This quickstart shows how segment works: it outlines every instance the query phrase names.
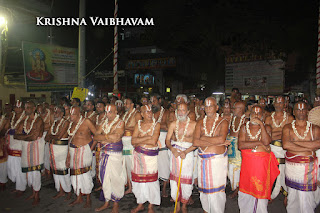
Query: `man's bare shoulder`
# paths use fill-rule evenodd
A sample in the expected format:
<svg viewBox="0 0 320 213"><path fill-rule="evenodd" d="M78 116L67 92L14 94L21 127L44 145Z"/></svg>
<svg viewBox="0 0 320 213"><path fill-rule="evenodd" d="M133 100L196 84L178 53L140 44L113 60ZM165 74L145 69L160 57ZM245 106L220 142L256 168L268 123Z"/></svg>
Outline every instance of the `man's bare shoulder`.
<svg viewBox="0 0 320 213"><path fill-rule="evenodd" d="M284 132L284 130L288 130L292 129L292 127L291 123L287 123L289 124L284 125L283 130Z"/></svg>
<svg viewBox="0 0 320 213"><path fill-rule="evenodd" d="M271 125L272 118L271 117L271 116L267 116L265 122L266 124Z"/></svg>

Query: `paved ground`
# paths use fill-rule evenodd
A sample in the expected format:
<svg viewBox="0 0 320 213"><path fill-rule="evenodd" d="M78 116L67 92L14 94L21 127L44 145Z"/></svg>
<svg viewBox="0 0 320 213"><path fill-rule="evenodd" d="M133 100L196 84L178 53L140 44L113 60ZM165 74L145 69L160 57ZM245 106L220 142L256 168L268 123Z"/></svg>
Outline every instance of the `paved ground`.
<svg viewBox="0 0 320 213"><path fill-rule="evenodd" d="M63 202L64 198L60 198L56 200L52 200L52 196L56 195L56 191L54 187L54 182L51 180L42 180L42 187L40 193L40 203L36 208L31 206L32 201L25 201L25 198L31 194L31 189L27 188L26 192L24 194L21 198L15 198L14 194L9 192L14 189L14 184L10 182L7 183L7 190L3 192L0 192L0 212L31 212L35 213L46 212L93 212L94 208L98 207L103 204L99 199L99 192L93 192L91 196L92 200L92 207L89 209L83 209L83 204L73 207L69 207L67 204L71 201ZM120 202L121 212L128 212L136 206L136 201L134 195L130 194L125 196ZM283 196L279 195L268 207L268 211L272 213L285 213L286 211L283 205ZM155 207L156 212L168 212L172 211L174 204L169 198L163 198L160 206ZM198 192L195 189L192 196L195 202L193 205L189 206L189 212L199 213L202 212L201 205ZM226 209L225 213L238 213L239 211L237 199L233 199L227 198ZM230 192L229 188L228 187L226 191L228 195ZM111 210L109 209L102 212L111 212ZM320 212L319 206L316 212ZM148 204L145 204L146 209ZM75 195L71 198L74 199Z"/></svg>

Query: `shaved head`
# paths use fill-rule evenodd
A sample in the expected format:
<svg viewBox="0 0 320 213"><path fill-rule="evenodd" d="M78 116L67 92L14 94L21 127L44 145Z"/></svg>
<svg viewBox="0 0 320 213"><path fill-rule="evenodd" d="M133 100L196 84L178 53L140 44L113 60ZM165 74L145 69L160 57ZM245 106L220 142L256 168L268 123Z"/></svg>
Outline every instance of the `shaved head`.
<svg viewBox="0 0 320 213"><path fill-rule="evenodd" d="M217 102L215 98L213 97L209 97L205 99L205 106L217 105Z"/></svg>

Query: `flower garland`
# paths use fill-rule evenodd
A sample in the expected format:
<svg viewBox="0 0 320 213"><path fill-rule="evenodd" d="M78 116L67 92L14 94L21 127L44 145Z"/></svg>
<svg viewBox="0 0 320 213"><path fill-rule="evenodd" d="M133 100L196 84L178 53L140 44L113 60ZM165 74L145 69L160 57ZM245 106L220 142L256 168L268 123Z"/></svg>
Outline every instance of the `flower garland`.
<svg viewBox="0 0 320 213"><path fill-rule="evenodd" d="M99 121L99 116L100 115L96 116L96 126L100 126L106 119L106 117L107 113L105 111L103 118L102 117L100 124Z"/></svg>
<svg viewBox="0 0 320 213"><path fill-rule="evenodd" d="M161 106L160 114L158 119L157 122L157 123L161 123L164 112L164 108ZM153 118L154 120L154 116L153 114Z"/></svg>
<svg viewBox="0 0 320 213"><path fill-rule="evenodd" d="M152 129L152 135L153 135L155 127L158 122L155 122L155 120L153 117L153 121L152 125L147 131L143 131L141 128L141 120L138 121L138 128L139 132L143 133L143 135L145 135L151 131Z"/></svg>
<svg viewBox="0 0 320 213"><path fill-rule="evenodd" d="M38 117L38 115L36 112L33 120L31 123L29 130L28 131L26 125L27 127L27 122L29 118L29 115L27 116L24 122L23 129L26 134L29 134L32 129L35 122Z"/></svg>
<svg viewBox="0 0 320 213"><path fill-rule="evenodd" d="M232 123L232 131L235 133L239 132L241 126L245 118L245 114L243 114L240 119L239 124L237 128L237 130L235 130L235 122L236 116L233 118Z"/></svg>
<svg viewBox="0 0 320 213"><path fill-rule="evenodd" d="M85 119L83 119L83 116L81 116L73 132L71 134L71 130L70 132L73 122L70 122L69 127L67 131L68 135L70 136L74 136L75 134L78 130L81 125Z"/></svg>
<svg viewBox="0 0 320 213"><path fill-rule="evenodd" d="M305 121L307 122L306 129L303 136L299 135L295 126L295 120L293 120L291 124L292 124L292 127L293 131L298 138L302 140L304 140L309 132L310 130L311 123L309 121Z"/></svg>
<svg viewBox="0 0 320 213"><path fill-rule="evenodd" d="M128 115L128 111L124 114L123 119L124 120L125 124L126 125L131 116L135 111L137 109L133 108L132 112ZM128 116L126 119L127 114Z"/></svg>
<svg viewBox="0 0 320 213"><path fill-rule="evenodd" d="M195 111L196 119L197 121L200 117L200 114L198 112L198 106L195 106Z"/></svg>
<svg viewBox="0 0 320 213"><path fill-rule="evenodd" d="M203 123L205 134L205 136L210 137L212 137L212 135L216 125L216 121L217 122L219 118L219 114L217 113L216 112L216 117L212 126L212 128L209 134L208 134L206 125L207 117L206 115L204 119L203 118Z"/></svg>
<svg viewBox="0 0 320 213"><path fill-rule="evenodd" d="M22 120L25 116L25 111L23 111L20 117L16 122L15 124L14 121L16 114L17 113L13 112L13 116L11 120L11 129L15 129L17 126Z"/></svg>
<svg viewBox="0 0 320 213"><path fill-rule="evenodd" d="M93 116L94 114L95 116L95 111L93 111L93 113L89 116L87 118L87 112L85 112L85 118L91 119Z"/></svg>
<svg viewBox="0 0 320 213"><path fill-rule="evenodd" d="M283 111L284 115L283 113L283 119L279 125L276 124L274 116L275 114L275 113L274 111L271 115L272 121L275 127L278 128L282 126L287 119L287 115L285 111Z"/></svg>
<svg viewBox="0 0 320 213"><path fill-rule="evenodd" d="M107 134L110 132L110 131L112 127L119 119L119 115L117 115L113 121L112 121L110 125L108 123L108 119L105 120L103 125L102 129L106 135Z"/></svg>
<svg viewBox="0 0 320 213"><path fill-rule="evenodd" d="M51 127L51 135L56 135L59 131L59 129L61 125L64 120L62 117L57 127L55 133L54 131L54 127L57 121L57 120L54 121Z"/></svg>
<svg viewBox="0 0 320 213"><path fill-rule="evenodd" d="M176 125L175 133L177 141L179 142L183 142L183 140L187 132L188 127L190 122L190 118L188 117L186 126L185 127L184 132L181 139L180 140L178 136L179 130L179 120L177 120Z"/></svg>
<svg viewBox="0 0 320 213"><path fill-rule="evenodd" d="M248 134L248 135L250 138L250 139L254 140L258 139L258 138L261 133L261 127L255 136L252 136L252 135L250 131L249 126L250 121L246 123L246 130Z"/></svg>
<svg viewBox="0 0 320 213"><path fill-rule="evenodd" d="M46 108L47 114L43 121L45 123L49 117L50 115L50 111L51 110L47 109Z"/></svg>

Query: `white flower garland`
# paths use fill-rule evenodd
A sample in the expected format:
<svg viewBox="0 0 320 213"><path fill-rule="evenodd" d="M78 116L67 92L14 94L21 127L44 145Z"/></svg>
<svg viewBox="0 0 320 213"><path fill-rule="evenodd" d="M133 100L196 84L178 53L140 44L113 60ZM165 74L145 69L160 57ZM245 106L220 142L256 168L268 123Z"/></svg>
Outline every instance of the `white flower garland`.
<svg viewBox="0 0 320 213"><path fill-rule="evenodd" d="M250 131L249 126L250 121L246 123L246 130L248 134L248 135L250 138L250 139L254 140L258 139L258 138L261 133L261 127L255 136L252 136L252 135Z"/></svg>
<svg viewBox="0 0 320 213"><path fill-rule="evenodd" d="M29 134L32 129L35 122L38 117L38 115L36 112L33 120L31 123L29 130L28 131L26 125L27 127L27 122L29 118L29 115L27 116L24 122L23 129L26 134Z"/></svg>
<svg viewBox="0 0 320 213"><path fill-rule="evenodd" d="M119 115L117 115L113 121L112 121L110 125L108 123L108 119L106 119L103 125L102 129L106 135L107 134L110 132L110 131L112 127L119 119Z"/></svg>
<svg viewBox="0 0 320 213"><path fill-rule="evenodd" d="M158 119L157 122L157 123L161 123L164 112L164 108L161 106L160 114ZM153 114L153 118L154 120L154 116Z"/></svg>
<svg viewBox="0 0 320 213"><path fill-rule="evenodd" d="M15 124L14 121L16 114L17 113L13 112L13 116L11 120L11 129L15 129L17 126L22 120L25 116L25 111L23 111L20 117L16 122Z"/></svg>
<svg viewBox="0 0 320 213"><path fill-rule="evenodd" d="M187 121L187 123L185 127L183 135L181 139L180 140L178 136L179 130L179 120L177 120L176 125L175 133L177 141L179 142L183 142L183 140L187 132L188 127L190 122L190 118L188 116Z"/></svg>
<svg viewBox="0 0 320 213"><path fill-rule="evenodd" d="M245 114L243 114L240 119L239 124L237 128L237 130L235 130L235 122L236 116L233 118L232 123L232 131L235 133L239 132L241 126L245 118Z"/></svg>
<svg viewBox="0 0 320 213"><path fill-rule="evenodd" d="M204 119L203 118L203 123L205 134L205 136L210 137L212 137L212 135L214 131L216 125L216 121L217 122L219 118L219 114L217 113L216 112L216 117L212 126L212 128L209 134L208 134L206 125L207 117L206 115Z"/></svg>
<svg viewBox="0 0 320 213"><path fill-rule="evenodd" d="M303 136L299 135L295 126L295 120L293 120L291 124L292 124L292 127L293 131L298 138L302 140L304 140L309 132L310 130L311 123L309 121L305 121L307 122L306 129Z"/></svg>
<svg viewBox="0 0 320 213"><path fill-rule="evenodd" d="M46 108L47 114L43 121L45 123L49 117L50 115L50 111L51 110L47 109Z"/></svg>
<svg viewBox="0 0 320 213"><path fill-rule="evenodd" d="M61 125L64 120L62 117L57 127L55 133L54 131L54 127L57 121L57 120L54 121L51 127L51 135L56 135L59 131L59 129Z"/></svg>
<svg viewBox="0 0 320 213"><path fill-rule="evenodd" d="M128 111L124 114L123 119L123 121L125 122L125 126L126 125L131 116L135 111L137 109L133 108L132 112L128 115ZM127 114L128 116L126 119Z"/></svg>
<svg viewBox="0 0 320 213"><path fill-rule="evenodd" d="M75 134L78 130L81 125L85 119L83 119L83 116L81 116L73 132L71 134L71 130L70 132L73 122L70 122L69 127L67 131L68 135L70 136L74 136Z"/></svg>
<svg viewBox="0 0 320 213"><path fill-rule="evenodd" d="M96 126L100 126L106 119L106 117L107 113L105 111L103 118L102 117L100 124L99 121L99 116L100 115L96 116Z"/></svg>
<svg viewBox="0 0 320 213"><path fill-rule="evenodd" d="M195 111L196 119L197 121L200 117L200 114L198 112L198 106L195 106Z"/></svg>
<svg viewBox="0 0 320 213"><path fill-rule="evenodd" d="M279 125L276 124L274 116L275 114L275 113L274 111L271 115L272 121L275 127L278 128L282 126L287 119L287 115L285 111L283 111L284 115L283 113L283 119Z"/></svg>
<svg viewBox="0 0 320 213"><path fill-rule="evenodd" d="M138 121L138 128L139 132L143 133L143 135L145 135L151 131L152 129L152 135L153 135L155 127L158 122L155 122L155 120L153 117L153 121L152 125L147 131L143 131L141 128L141 120Z"/></svg>
<svg viewBox="0 0 320 213"><path fill-rule="evenodd" d="M93 111L93 113L89 116L87 118L87 112L85 112L85 118L86 118L90 119L91 118L95 115L95 111Z"/></svg>

